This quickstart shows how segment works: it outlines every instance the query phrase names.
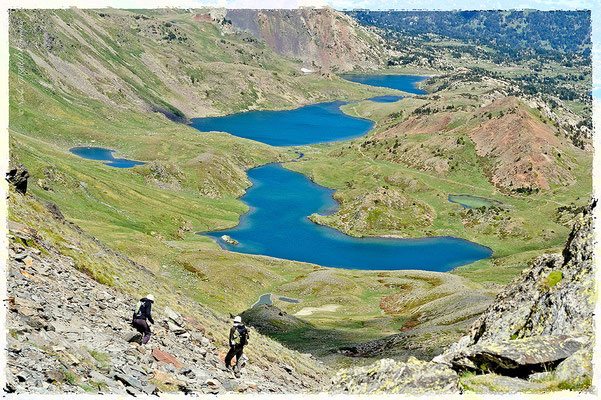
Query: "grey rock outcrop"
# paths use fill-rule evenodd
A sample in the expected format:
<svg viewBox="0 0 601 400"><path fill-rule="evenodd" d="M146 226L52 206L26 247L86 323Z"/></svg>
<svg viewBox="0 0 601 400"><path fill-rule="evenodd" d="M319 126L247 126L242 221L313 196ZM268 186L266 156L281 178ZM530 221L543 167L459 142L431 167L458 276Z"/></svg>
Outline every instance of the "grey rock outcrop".
<svg viewBox="0 0 601 400"><path fill-rule="evenodd" d="M15 164L11 163L8 170L6 174L6 180L14 187L16 191L20 193L25 194L27 189L27 182L30 175L28 171L23 164Z"/></svg>
<svg viewBox="0 0 601 400"><path fill-rule="evenodd" d="M575 385L582 385L586 383L586 381L591 379L593 372L592 358L593 352L593 342L591 341L588 345L570 356L560 363L556 368L554 372L555 378L560 381L570 382Z"/></svg>
<svg viewBox="0 0 601 400"><path fill-rule="evenodd" d="M238 241L232 238L228 235L222 235L221 238L224 241L229 244L234 245L238 245L239 243Z"/></svg>
<svg viewBox="0 0 601 400"><path fill-rule="evenodd" d="M545 255L536 259L531 267L525 270L497 296L496 300L489 308L474 324L467 335L458 342L451 350L457 350L474 344L529 337L539 335L547 335L592 334L593 329L592 322L595 300L594 293L593 252L592 205L583 214L578 217L562 254Z"/></svg>
<svg viewBox="0 0 601 400"><path fill-rule="evenodd" d="M592 321L595 303L595 287L593 265L593 224L592 211L597 202L593 202L577 219L562 254L545 255L538 258L498 295L497 299L474 324L469 332L443 354L432 361L452 366L455 370L492 371L517 377L541 379L541 372L557 368L552 377L560 381L581 382L592 379L592 372L586 361L591 358L593 327ZM572 368L578 361L584 364L583 368Z"/></svg>
<svg viewBox="0 0 601 400"><path fill-rule="evenodd" d="M581 349L588 340L587 336L580 337L566 336L534 336L527 338L484 343L471 346L453 356L450 362L455 369L462 370L483 370L498 372L508 375L528 375L531 369L550 368L569 357Z"/></svg>

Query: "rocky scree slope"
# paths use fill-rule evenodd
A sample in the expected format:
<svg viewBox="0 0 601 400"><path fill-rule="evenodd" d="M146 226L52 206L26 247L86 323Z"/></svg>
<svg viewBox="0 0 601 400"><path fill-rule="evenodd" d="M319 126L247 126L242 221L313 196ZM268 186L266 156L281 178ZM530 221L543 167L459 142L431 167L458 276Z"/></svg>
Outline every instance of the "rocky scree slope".
<svg viewBox="0 0 601 400"><path fill-rule="evenodd" d="M220 393L229 392L299 392L314 391L323 386L326 368L309 355L300 355L255 332L246 353L249 359L240 379L233 379L223 367L229 321L169 288L162 278L124 256L113 251L66 220L56 206L40 204L32 195L10 192L11 213L9 223L9 257L7 265L7 293L6 334L7 363L5 392L66 393L94 392L138 395L162 392ZM157 299L153 312L156 321L149 344L142 346L136 343L136 332L130 325L131 316L137 300L148 292L154 293Z"/></svg>
<svg viewBox="0 0 601 400"><path fill-rule="evenodd" d="M499 294L494 302L473 325L468 334L455 343L443 354L428 362L412 358L405 362L382 360L371 366L340 371L333 380L333 391L349 393L383 392L390 393L413 393L419 391L457 391L461 390L514 392L519 391L541 391L561 389L584 389L590 386L592 378L593 329L592 320L595 302L593 259L594 244L592 210L597 203L593 202L578 218L562 253L541 256Z"/></svg>
<svg viewBox="0 0 601 400"><path fill-rule="evenodd" d="M349 83L337 78L327 80L315 75L303 76L298 61L284 59L246 32L234 31L222 15L199 21L197 11L155 10L141 13L123 10L82 10L73 8L68 10L11 10L9 14L10 69L20 80L12 86L22 85L24 81L32 81L37 89L65 99L68 103L83 106L92 101L97 112L104 113L101 107L147 113L160 113L173 121L185 121L189 118L235 112L255 108L278 108L321 101L348 94ZM345 17L344 31L354 40L363 29L350 23L350 18ZM324 30L322 39L332 46L347 48L328 30ZM106 113L108 119L115 119L114 112ZM301 38L309 33L300 31ZM348 59L347 66L356 60Z"/></svg>
<svg viewBox="0 0 601 400"><path fill-rule="evenodd" d="M325 72L329 70L342 72L357 69L372 69L382 68L386 60L386 53L383 46L384 42L378 35L364 28L351 18L331 8L313 9L306 8L294 10L256 10L242 9L228 10L226 17L238 29L249 33L259 40L264 40L275 53L294 59L301 59L305 68L313 70L319 68Z"/></svg>

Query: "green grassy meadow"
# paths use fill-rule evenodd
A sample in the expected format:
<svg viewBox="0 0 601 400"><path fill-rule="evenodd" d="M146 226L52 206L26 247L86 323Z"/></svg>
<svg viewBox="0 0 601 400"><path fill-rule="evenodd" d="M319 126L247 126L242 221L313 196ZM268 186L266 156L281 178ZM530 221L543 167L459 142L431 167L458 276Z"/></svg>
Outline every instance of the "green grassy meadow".
<svg viewBox="0 0 601 400"><path fill-rule="evenodd" d="M128 271L114 263L102 263L65 247L64 251L82 262L95 278L128 291L132 289L114 277L129 274L142 281L144 289L155 288L175 304L179 298L203 304L220 316L245 311L265 292L302 300L297 304L276 301L277 306L293 314L309 307L338 306L335 311L318 311L301 317L317 327L274 337L296 349L348 363L336 355L336 348L416 329L411 345L426 350L447 345L468 329L470 322L490 303L502 285L507 284L538 255L562 248L571 227L557 220L558 207L586 204L591 194L592 154L569 147L562 148L563 158L570 167L576 183L526 195L511 194L491 184L487 171L490 161L477 156L474 145L461 130L489 87L475 84L469 96L454 87L432 95L409 97L393 103L357 102L341 107L346 114L375 121L375 128L364 137L344 142L286 148L273 147L224 133L200 132L183 122L188 118L260 109L287 109L319 101L364 99L397 91L365 86L318 74L300 76L298 62L271 53L266 45L223 34L211 24L192 24L189 14L138 12L154 19L118 30L118 22L135 23L131 11L114 11L113 22L84 11L61 10L55 16L72 28L49 30L63 44L54 60L57 70L40 68L46 53L38 48L20 49L13 34L9 79L9 140L11 160L25 165L31 176L28 191L44 203L56 203L67 218L111 248L145 266L157 279L138 271ZM313 220L355 236L391 236L402 237L455 236L492 248L494 256L443 274L423 271L368 271L325 268L316 265L225 251L209 238L195 233L234 227L248 208L239 199L250 184L245 171L270 162L283 162L285 167L304 174L316 183L336 190L335 198L341 203L340 211L330 216L312 216ZM434 104L449 110L452 129L407 135L394 139L374 140L422 107ZM112 168L96 161L79 158L68 151L75 146L97 146L117 150L116 156L148 162L129 169ZM400 146L453 167L440 173L417 164L394 162L384 156ZM501 209L468 210L447 200L458 193L502 202ZM42 226L35 216L41 204L9 202L9 218ZM76 86L67 78L86 68L97 72L96 87ZM353 225L348 213L356 207L365 209L365 226ZM30 26L42 17L19 10L12 17ZM189 39L167 42L160 37L168 31ZM23 30L28 42L41 41L32 28ZM434 71L392 69L387 71L428 75ZM75 29L93 49L84 51ZM387 200L405 205L397 210L386 206ZM452 306L460 299L468 305L458 310ZM297 151L304 152L304 158L294 161ZM121 46L113 38L123 36ZM165 22L175 20L177 29ZM152 25L162 33L152 34Z"/></svg>

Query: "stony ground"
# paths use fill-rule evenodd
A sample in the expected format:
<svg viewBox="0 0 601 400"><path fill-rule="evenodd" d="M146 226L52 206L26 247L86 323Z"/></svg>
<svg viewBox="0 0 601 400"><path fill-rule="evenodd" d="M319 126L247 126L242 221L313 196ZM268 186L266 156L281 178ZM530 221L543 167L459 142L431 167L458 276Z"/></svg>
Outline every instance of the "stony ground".
<svg viewBox="0 0 601 400"><path fill-rule="evenodd" d="M167 307L155 306L153 312L156 323L152 328L153 334L149 343L143 346L135 342L135 331L130 325L131 316L137 300L112 288L97 282L75 268L74 261L43 240L36 240L36 246L30 246L32 231L24 225L11 222L9 228L11 232L7 276L8 311L6 320L7 336L7 384L4 391L22 393L75 393L94 392L139 395L166 392L205 393L244 392L299 392L313 390L322 385L323 378L297 374L292 367L274 365L272 369L260 364L247 363L239 379L235 379L224 367L222 350L206 336L201 322L173 311Z"/></svg>
<svg viewBox="0 0 601 400"><path fill-rule="evenodd" d="M8 221L9 257L7 268L7 362L5 391L12 393L74 393L93 392L137 395L165 392L195 393L262 392L290 393L328 391L351 393L383 392L406 393L472 390L479 392L545 391L561 389L587 390L591 383L591 321L594 302L592 258L593 241L591 211L587 208L578 218L562 254L542 256L501 292L495 301L476 322L467 336L443 355L429 362L410 358L406 361L381 360L377 364L340 371L331 381L327 376L327 369L310 356L292 352L254 332L248 360L238 380L223 367L224 335L216 336L215 332L226 331L227 321L222 317L216 325L216 316L207 310L184 316L159 302L154 311L156 322L150 343L144 347L136 343L130 320L137 298L125 292L148 292L142 279L153 274L142 266L111 250L64 218L55 205L41 205L33 196L14 193L10 198L21 222ZM120 277L97 272L94 262L107 266L114 262L123 263L127 269L107 269L122 274L121 292L114 286ZM168 305L178 304L183 313L192 305L181 298ZM165 285L161 298L172 292ZM108 279L112 286L100 283ZM40 231L22 223L26 221Z"/></svg>
<svg viewBox="0 0 601 400"><path fill-rule="evenodd" d="M592 321L595 304L593 257L593 226L592 209L596 206L594 201L577 219L562 254L545 255L540 257L500 293L492 304L474 323L469 332L443 354L428 362L411 358L405 362L382 360L370 366L340 370L333 380L332 390L342 393L366 393L370 392L397 393L474 391L483 393L544 392L559 390L589 390L592 382L593 326Z"/></svg>

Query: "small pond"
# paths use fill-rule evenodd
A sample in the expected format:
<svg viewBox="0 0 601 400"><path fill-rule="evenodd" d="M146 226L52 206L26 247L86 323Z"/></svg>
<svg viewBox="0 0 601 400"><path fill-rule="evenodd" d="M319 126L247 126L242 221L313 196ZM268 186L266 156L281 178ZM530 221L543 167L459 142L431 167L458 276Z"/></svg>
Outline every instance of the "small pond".
<svg viewBox="0 0 601 400"><path fill-rule="evenodd" d="M282 301L290 303L295 303L295 304L300 302L301 301L297 299L293 299L285 297L279 297L279 300Z"/></svg>
<svg viewBox="0 0 601 400"><path fill-rule="evenodd" d="M259 300L254 304L253 303L252 308L256 307L263 304L267 304L269 305L273 304L272 297L276 297L281 301L291 303L295 303L295 304L300 302L300 300L280 296L272 295L271 293L267 293L260 296Z"/></svg>
<svg viewBox="0 0 601 400"><path fill-rule="evenodd" d="M80 157L87 159L101 161L107 161L103 164L113 167L120 168L130 168L137 165L142 165L146 163L122 158L117 158L113 157L114 150L98 147L75 147L70 149L70 152Z"/></svg>
<svg viewBox="0 0 601 400"><path fill-rule="evenodd" d="M455 195L455 194L448 195L448 200L453 203L459 204L465 208L475 208L497 206L501 206L504 204L502 202L497 200L476 196L464 194Z"/></svg>
<svg viewBox="0 0 601 400"><path fill-rule="evenodd" d="M256 307L260 305L265 304L271 305L272 304L271 295L272 294L268 293L260 296L259 300L254 304L253 304L252 308Z"/></svg>

